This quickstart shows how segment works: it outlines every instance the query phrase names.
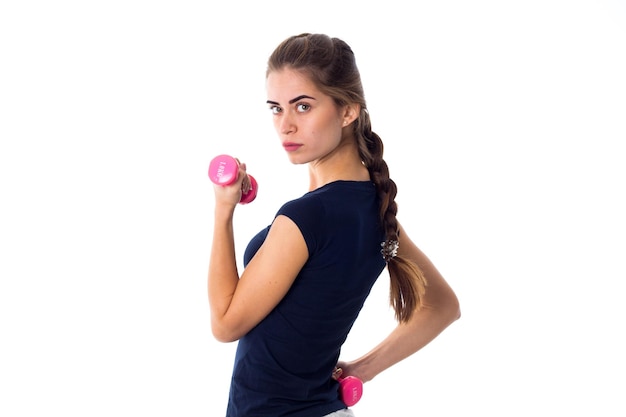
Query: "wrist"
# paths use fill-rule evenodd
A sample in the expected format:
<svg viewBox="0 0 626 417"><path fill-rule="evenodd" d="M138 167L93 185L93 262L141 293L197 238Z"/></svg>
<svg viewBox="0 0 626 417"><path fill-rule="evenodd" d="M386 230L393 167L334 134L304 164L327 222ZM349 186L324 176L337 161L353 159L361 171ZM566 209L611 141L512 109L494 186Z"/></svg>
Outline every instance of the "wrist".
<svg viewBox="0 0 626 417"><path fill-rule="evenodd" d="M363 357L351 362L347 367L349 369L350 375L353 375L359 378L364 383L372 380L376 375L375 371L374 373L370 362L367 357Z"/></svg>
<svg viewBox="0 0 626 417"><path fill-rule="evenodd" d="M234 215L235 207L227 204L216 204L214 210L214 219L216 223L227 222L232 222Z"/></svg>

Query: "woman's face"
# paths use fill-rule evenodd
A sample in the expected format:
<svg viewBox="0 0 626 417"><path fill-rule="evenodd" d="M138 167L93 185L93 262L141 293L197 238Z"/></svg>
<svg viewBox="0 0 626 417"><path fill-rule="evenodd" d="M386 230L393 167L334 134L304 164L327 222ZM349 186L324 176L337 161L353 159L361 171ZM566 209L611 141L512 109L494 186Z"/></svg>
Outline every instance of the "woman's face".
<svg viewBox="0 0 626 417"><path fill-rule="evenodd" d="M346 121L345 112L337 106L331 97L321 92L303 73L290 69L269 72L266 80L267 102L272 113L274 126L284 148L291 162L295 164L303 164L323 158L337 148L342 139L342 130Z"/></svg>

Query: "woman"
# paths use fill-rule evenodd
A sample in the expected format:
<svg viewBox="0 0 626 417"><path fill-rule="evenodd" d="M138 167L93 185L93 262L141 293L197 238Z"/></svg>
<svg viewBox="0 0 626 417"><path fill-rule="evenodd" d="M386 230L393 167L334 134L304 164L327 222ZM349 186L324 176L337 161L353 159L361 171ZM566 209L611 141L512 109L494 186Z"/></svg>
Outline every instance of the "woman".
<svg viewBox="0 0 626 417"><path fill-rule="evenodd" d="M289 160L295 164L308 164L310 181L308 193L281 206L270 225L251 240L244 254L245 269L240 277L236 264L233 231L233 214L242 193L250 189L245 164L241 163L237 182L229 186L215 186L215 221L208 280L212 330L218 340L226 342L239 340L234 367L227 410L227 417L276 416L318 417L354 415L339 398L337 378L353 375L365 382L422 348L460 316L459 303L454 293L433 265L411 240L396 218L395 187L383 157L383 141L372 131L359 74L351 48L344 41L319 34L304 34L285 39L269 58L266 77L267 101L279 137ZM341 348L373 285L386 266L391 279L391 301L399 325L390 335L363 357L350 362L338 363Z"/></svg>

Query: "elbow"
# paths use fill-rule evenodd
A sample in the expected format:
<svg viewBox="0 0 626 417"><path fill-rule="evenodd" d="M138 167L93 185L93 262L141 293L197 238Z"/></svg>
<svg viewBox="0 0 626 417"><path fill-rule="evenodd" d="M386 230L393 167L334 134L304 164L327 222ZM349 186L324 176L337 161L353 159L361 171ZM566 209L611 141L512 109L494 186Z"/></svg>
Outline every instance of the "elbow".
<svg viewBox="0 0 626 417"><path fill-rule="evenodd" d="M451 312L452 322L453 322L461 318L461 313L460 304L457 298L455 296L455 300L452 309L451 307Z"/></svg>
<svg viewBox="0 0 626 417"><path fill-rule="evenodd" d="M217 329L214 327L212 327L212 333L214 338L218 341L222 343L230 343L238 340L238 337L233 336L231 333L224 331L221 329Z"/></svg>
<svg viewBox="0 0 626 417"><path fill-rule="evenodd" d="M234 338L225 333L221 332L217 332L214 328L212 332L214 338L219 342L224 343L230 343L235 341L238 340Z"/></svg>
<svg viewBox="0 0 626 417"><path fill-rule="evenodd" d="M211 328L213 336L217 341L224 343L229 343L234 342L240 339L241 335L233 330L232 328L224 323L219 321L215 319L211 319Z"/></svg>
<svg viewBox="0 0 626 417"><path fill-rule="evenodd" d="M446 308L446 314L449 319L450 324L451 323L461 318L461 314L460 303L455 293L451 292L447 297Z"/></svg>
<svg viewBox="0 0 626 417"><path fill-rule="evenodd" d="M432 300L428 304L439 318L440 323L446 327L460 318L461 316L460 302L455 293L448 287L446 291L441 292L438 297L436 297Z"/></svg>

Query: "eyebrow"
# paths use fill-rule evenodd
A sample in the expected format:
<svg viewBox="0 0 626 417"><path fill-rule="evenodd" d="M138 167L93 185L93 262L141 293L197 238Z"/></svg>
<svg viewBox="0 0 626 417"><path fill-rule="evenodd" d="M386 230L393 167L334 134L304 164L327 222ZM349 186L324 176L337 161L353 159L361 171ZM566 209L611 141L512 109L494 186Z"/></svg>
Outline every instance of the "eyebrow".
<svg viewBox="0 0 626 417"><path fill-rule="evenodd" d="M289 104L292 104L300 100L304 99L308 99L315 100L315 98L305 95L301 95L294 98L289 101ZM279 103L269 100L267 100L267 104L272 104L279 105Z"/></svg>

